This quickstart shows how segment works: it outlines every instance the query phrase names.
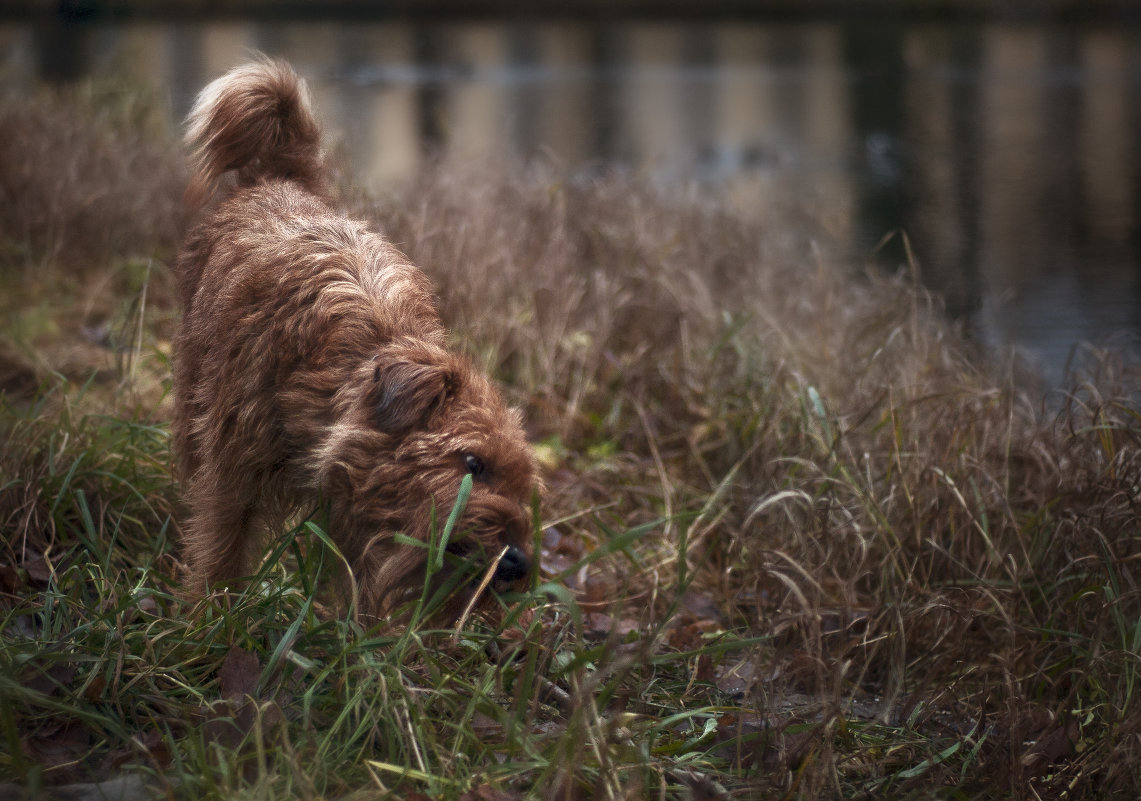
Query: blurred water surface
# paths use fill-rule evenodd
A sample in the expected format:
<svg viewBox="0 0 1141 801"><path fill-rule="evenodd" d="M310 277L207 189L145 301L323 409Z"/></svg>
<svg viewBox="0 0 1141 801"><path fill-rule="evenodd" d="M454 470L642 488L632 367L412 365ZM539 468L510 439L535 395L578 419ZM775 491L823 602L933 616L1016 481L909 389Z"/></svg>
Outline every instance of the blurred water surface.
<svg viewBox="0 0 1141 801"><path fill-rule="evenodd" d="M430 154L483 161L544 158L569 171L615 164L668 181L697 180L761 221L778 206L806 209L813 220L800 235L858 265L871 260L892 270L906 261L901 231L906 233L922 279L945 298L948 310L979 340L997 349L1017 346L1057 382L1073 348L1084 341L1136 350L1141 319L1141 30L1124 27L989 24L665 23L186 22L84 25L0 24L2 79L27 88L40 79L66 82L93 75L125 75L151 84L169 103L172 125L185 114L198 88L255 50L286 57L307 77L333 143L347 154L362 184L374 190L414 173Z"/></svg>

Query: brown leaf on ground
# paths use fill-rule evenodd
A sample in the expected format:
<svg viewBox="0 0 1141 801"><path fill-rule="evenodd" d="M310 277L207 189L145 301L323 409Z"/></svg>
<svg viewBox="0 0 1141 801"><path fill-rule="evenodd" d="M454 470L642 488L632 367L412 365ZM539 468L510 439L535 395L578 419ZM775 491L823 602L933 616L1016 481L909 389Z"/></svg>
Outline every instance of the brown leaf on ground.
<svg viewBox="0 0 1141 801"><path fill-rule="evenodd" d="M704 643L704 634L717 631L721 628L721 624L711 619L699 619L672 627L667 634L666 641L669 646L680 651L690 651L699 649Z"/></svg>
<svg viewBox="0 0 1141 801"><path fill-rule="evenodd" d="M49 777L52 783L85 778L86 771L81 766L84 756L88 754L92 741L92 734L81 725L76 723L67 723L42 729L26 739L25 746L27 753L44 768L45 776Z"/></svg>
<svg viewBox="0 0 1141 801"><path fill-rule="evenodd" d="M1049 765L1057 763L1072 756L1075 751L1075 744L1078 732L1076 723L1071 721L1071 725L1058 727L1044 733L1034 742L1022 757L1022 764L1031 771L1038 772L1044 771Z"/></svg>
<svg viewBox="0 0 1141 801"><path fill-rule="evenodd" d="M215 741L230 749L237 748L253 728L258 714L256 692L261 673L261 666L256 655L238 646L232 646L219 669L219 677L222 700L211 705L206 711L206 720L204 734L207 741ZM269 709L262 730L269 730L265 723L274 724L280 717L280 713Z"/></svg>
<svg viewBox="0 0 1141 801"><path fill-rule="evenodd" d="M33 663L23 674L22 683L26 688L48 696L59 695L61 688L67 689L73 681L76 674L76 669L74 665L66 664L55 664L43 669Z"/></svg>
<svg viewBox="0 0 1141 801"><path fill-rule="evenodd" d="M222 696L229 700L239 700L247 696L254 696L261 674L261 667L257 656L238 646L233 646L227 654L219 671Z"/></svg>
<svg viewBox="0 0 1141 801"><path fill-rule="evenodd" d="M716 673L716 664L712 656L705 654L697 656L694 667L694 676L697 681L707 683L711 683L715 679Z"/></svg>
<svg viewBox="0 0 1141 801"><path fill-rule="evenodd" d="M84 691L84 697L88 702L96 703L101 700L106 689L107 681L104 676L97 676L89 682Z"/></svg>
<svg viewBox="0 0 1141 801"><path fill-rule="evenodd" d="M1079 736L1079 727L1074 719L1059 720L1048 710L1042 707L1032 707L1021 714L1011 727L1013 738L1018 742L1026 744L1021 756L1022 767L1031 775L1038 775L1045 772L1049 766L1073 756Z"/></svg>
<svg viewBox="0 0 1141 801"><path fill-rule="evenodd" d="M598 576L589 576L584 585L584 595L581 601L584 605L588 604L605 606L613 602L615 598L619 597L613 583Z"/></svg>
<svg viewBox="0 0 1141 801"><path fill-rule="evenodd" d="M10 565L4 564L0 566L0 591L7 593L14 594L23 588L24 584L23 578L18 570Z"/></svg>
<svg viewBox="0 0 1141 801"><path fill-rule="evenodd" d="M21 566L27 573L30 582L33 586L40 587L45 587L49 584L53 571L52 565L46 556L39 554L30 555L25 559Z"/></svg>

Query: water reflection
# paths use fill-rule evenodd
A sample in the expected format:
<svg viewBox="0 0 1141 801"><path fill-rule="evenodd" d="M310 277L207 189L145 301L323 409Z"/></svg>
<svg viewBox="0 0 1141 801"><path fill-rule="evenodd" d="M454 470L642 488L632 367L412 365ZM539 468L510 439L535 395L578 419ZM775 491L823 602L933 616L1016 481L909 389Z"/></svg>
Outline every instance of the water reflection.
<svg viewBox="0 0 1141 801"><path fill-rule="evenodd" d="M256 49L285 56L312 81L315 99L332 135L373 190L413 173L434 149L461 159L502 160L545 156L571 169L605 161L647 170L663 179L692 176L714 182L738 207L761 218L775 206L794 204L813 209L817 238L859 261L891 230L906 230L926 281L946 297L948 308L988 344L1021 344L1056 377L1074 343L1141 331L1140 223L1141 141L1135 133L1141 101L1141 51L1136 30L1026 26L649 24L427 23L268 24L228 23L0 28L6 75L24 85L41 76L67 81L85 73L122 72L151 82L170 99L172 121L184 115L197 89ZM890 267L904 259L898 237L875 257Z"/></svg>

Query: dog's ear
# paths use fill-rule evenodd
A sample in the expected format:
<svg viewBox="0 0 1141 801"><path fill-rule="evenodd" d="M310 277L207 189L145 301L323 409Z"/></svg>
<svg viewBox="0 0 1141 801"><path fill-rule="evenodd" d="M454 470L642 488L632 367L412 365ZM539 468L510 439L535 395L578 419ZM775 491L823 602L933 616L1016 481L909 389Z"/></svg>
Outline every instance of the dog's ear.
<svg viewBox="0 0 1141 801"><path fill-rule="evenodd" d="M461 387L462 372L456 360L443 352L414 348L401 348L385 351L374 360L374 419L380 430L392 434L401 434L414 429L425 429L434 417L442 412Z"/></svg>

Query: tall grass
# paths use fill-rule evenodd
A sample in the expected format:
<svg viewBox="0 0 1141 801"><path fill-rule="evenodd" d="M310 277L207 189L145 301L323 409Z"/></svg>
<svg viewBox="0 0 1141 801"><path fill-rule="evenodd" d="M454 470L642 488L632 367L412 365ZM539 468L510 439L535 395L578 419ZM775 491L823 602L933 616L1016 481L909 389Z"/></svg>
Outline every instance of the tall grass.
<svg viewBox="0 0 1141 801"><path fill-rule="evenodd" d="M0 522L4 532L0 717L0 776L33 796L40 786L141 775L137 788L185 798L429 798L1012 797L1132 798L1141 792L1141 597L1135 577L1141 536L1141 437L1136 376L1111 352L1048 399L1012 365L987 364L910 277L913 271L858 273L802 244L789 219L744 219L708 193L657 187L632 175L566 176L545 168L488 171L441 163L379 198L343 190L355 214L372 220L432 276L454 339L497 375L527 415L549 485L536 529L543 571L534 590L454 632L415 626L371 633L320 605L330 554L319 528L305 521L273 542L260 580L229 602L183 600L178 593L177 490L171 482L162 390L172 313L164 267L177 237L157 223L73 260L14 206L5 229L4 281L26 297L44 278L118 276L124 258L152 260L149 282L106 282L134 332L135 369L97 372L88 384L10 394L0 419ZM75 150L142 137L145 114L92 123L89 105L50 100ZM174 207L179 166L171 148L152 132L163 167L124 181L151 208ZM36 356L35 380L83 376L53 365L50 340L8 331L8 351ZM92 190L81 182L53 197L55 219L72 220ZM0 112L0 137L24 118ZM37 175L68 167L37 159Z"/></svg>
<svg viewBox="0 0 1141 801"><path fill-rule="evenodd" d="M446 313L488 354L489 363L530 391L531 416L557 436L574 467L554 482L556 504L600 506L626 526L664 514L695 513L691 528L667 524L643 545L644 561L623 571L619 584L657 594L659 611L670 608L661 577L678 572L679 545L729 625L772 636L776 647L762 654L748 695L756 724L771 732L799 718L782 701L793 693L809 695L815 742L782 767L811 783L800 791L845 793L869 771L876 793L949 783L1009 792L1133 793L1138 783L1138 717L1132 706L1141 632L1138 587L1125 577L1141 543L1136 378L1111 354L1102 355L1100 376L1072 375L1069 389L1047 400L1022 390L1014 367L987 367L905 272L854 278L833 265L805 265L768 246L772 228L736 218L714 200L675 199L623 177L563 184L540 172L504 182L438 171L378 215L444 286L466 288L445 294ZM870 767L850 729L850 709L871 704L873 720L918 741L895 771ZM590 460L601 442L615 443L611 458Z"/></svg>

